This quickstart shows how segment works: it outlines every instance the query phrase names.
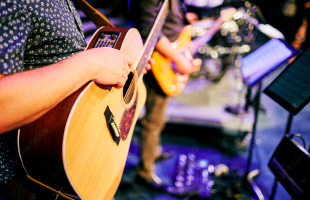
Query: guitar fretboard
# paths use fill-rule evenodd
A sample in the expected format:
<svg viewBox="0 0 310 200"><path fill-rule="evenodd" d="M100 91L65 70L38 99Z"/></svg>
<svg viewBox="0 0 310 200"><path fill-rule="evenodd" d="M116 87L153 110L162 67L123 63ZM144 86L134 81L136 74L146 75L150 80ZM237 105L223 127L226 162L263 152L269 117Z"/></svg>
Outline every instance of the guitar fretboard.
<svg viewBox="0 0 310 200"><path fill-rule="evenodd" d="M144 45L143 53L141 56L140 62L139 63L136 69L138 76L138 78L142 77L144 69L145 69L149 57L152 52L157 41L158 35L163 26L164 22L164 20L166 17L168 13L169 9L168 10L169 5L167 0L165 0L162 5L160 10L154 22L153 28L152 28L148 37Z"/></svg>

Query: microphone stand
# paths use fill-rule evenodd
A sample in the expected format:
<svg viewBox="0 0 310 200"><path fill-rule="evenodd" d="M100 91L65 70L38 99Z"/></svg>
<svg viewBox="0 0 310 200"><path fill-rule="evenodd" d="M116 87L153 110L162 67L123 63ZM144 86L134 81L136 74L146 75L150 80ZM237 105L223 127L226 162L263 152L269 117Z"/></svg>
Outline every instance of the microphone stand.
<svg viewBox="0 0 310 200"><path fill-rule="evenodd" d="M262 85L262 84L261 80L258 84L258 89L254 98L251 104L252 104L254 111L254 121L252 129L252 136L250 145L249 154L247 162L246 169L242 182L245 189L249 188L246 186L251 186L252 192L254 192L256 196L257 196L259 200L264 200L264 197L261 191L257 185L255 183L253 179L256 176L259 174L259 170L255 170L250 172L250 170L252 159L253 151L255 146L256 128L258 119L258 115L260 108L260 97Z"/></svg>

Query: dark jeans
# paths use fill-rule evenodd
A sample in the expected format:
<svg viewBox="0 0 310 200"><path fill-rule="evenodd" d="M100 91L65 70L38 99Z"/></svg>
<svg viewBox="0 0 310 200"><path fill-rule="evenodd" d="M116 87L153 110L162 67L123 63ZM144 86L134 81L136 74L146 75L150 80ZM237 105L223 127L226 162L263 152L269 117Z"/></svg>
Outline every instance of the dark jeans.
<svg viewBox="0 0 310 200"><path fill-rule="evenodd" d="M147 91L147 97L145 106L146 110L146 114L141 121L142 127L140 141L140 145L141 161L137 170L139 175L145 178L149 177L156 172L154 163L156 158L160 155L162 151L160 139L160 134L163 129L165 125L165 111L170 99L170 98L163 93L159 87L153 75L149 72L145 77L145 84Z"/></svg>

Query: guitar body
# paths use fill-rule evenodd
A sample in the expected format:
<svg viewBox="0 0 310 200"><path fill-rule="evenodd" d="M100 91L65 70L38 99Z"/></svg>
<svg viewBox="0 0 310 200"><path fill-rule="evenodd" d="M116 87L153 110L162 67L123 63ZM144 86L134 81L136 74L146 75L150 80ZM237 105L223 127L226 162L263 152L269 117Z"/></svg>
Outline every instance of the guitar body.
<svg viewBox="0 0 310 200"><path fill-rule="evenodd" d="M30 177L70 197L86 200L95 200L112 199L120 182L125 165L134 127L140 111L145 103L146 95L146 90L141 79L137 79L135 75L135 70L131 68L131 73L125 87L119 89L109 86L98 85L93 82L88 83L64 100L43 116L34 122L20 129L18 136L18 145L20 157L25 170ZM109 28L100 28L95 34L88 48L92 48L102 44L110 44L114 41L114 46L133 58L137 57L143 46L139 32L135 29ZM113 117L113 124L117 125L119 132L118 134L112 131L110 122ZM112 41L114 33L119 33L118 38ZM129 84L130 79L133 84Z"/></svg>
<svg viewBox="0 0 310 200"><path fill-rule="evenodd" d="M186 58L193 61L193 54L198 51L199 47L200 47L210 40L216 32L220 30L222 23L232 20L233 16L238 11L234 8L229 8L221 10L219 19L215 20L211 27L208 28L207 32L203 35L198 37L191 41L191 37L193 30L191 25L184 27L176 41L172 43L172 47L184 52L183 53ZM185 86L187 79L176 71L177 71L174 66L174 63L157 52L153 53L152 57L155 61L155 63L152 67L152 72L159 85L164 93L169 96L175 96L182 92ZM193 65L193 70L197 70L200 66Z"/></svg>
<svg viewBox="0 0 310 200"><path fill-rule="evenodd" d="M156 61L155 62L152 66L151 70L154 76L162 90L166 95L171 96L175 96L182 92L183 89L186 83L182 75L181 75L172 68L173 64L171 60L166 58L156 51L152 54L152 58ZM176 41L172 43L172 47L180 50L186 46L191 42L192 26L188 25L183 28Z"/></svg>

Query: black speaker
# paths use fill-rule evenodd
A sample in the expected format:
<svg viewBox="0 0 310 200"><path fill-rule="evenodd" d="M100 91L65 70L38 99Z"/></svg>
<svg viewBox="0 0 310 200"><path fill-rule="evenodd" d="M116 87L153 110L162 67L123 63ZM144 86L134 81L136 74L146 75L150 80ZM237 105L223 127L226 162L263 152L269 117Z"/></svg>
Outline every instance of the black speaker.
<svg viewBox="0 0 310 200"><path fill-rule="evenodd" d="M271 170L277 179L291 196L295 200L303 200L310 199L310 157L308 152L298 143L289 136L285 136L281 141L270 160L268 166Z"/></svg>

